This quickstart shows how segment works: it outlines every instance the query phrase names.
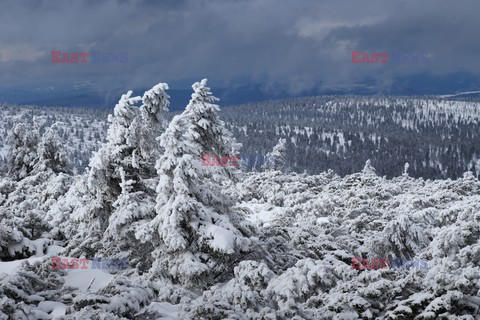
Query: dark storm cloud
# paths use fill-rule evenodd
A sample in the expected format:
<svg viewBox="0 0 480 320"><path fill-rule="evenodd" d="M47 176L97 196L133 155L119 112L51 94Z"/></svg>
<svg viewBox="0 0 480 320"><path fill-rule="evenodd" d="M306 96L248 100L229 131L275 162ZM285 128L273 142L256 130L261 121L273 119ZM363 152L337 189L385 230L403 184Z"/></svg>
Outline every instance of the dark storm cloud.
<svg viewBox="0 0 480 320"><path fill-rule="evenodd" d="M321 85L328 86L348 85L369 75L385 85L395 76L421 72L438 74L463 71L480 74L480 65L477 61L480 44L478 40L480 2L473 0L459 2L440 0L418 1L336 1L302 0L297 1L271 0L112 1L31 1L0 2L0 86L19 85L23 83L70 81L90 81L101 89L120 85L141 86L160 81L179 83L202 77L209 77L219 86L234 86L239 81L264 83L266 89L287 91L298 94ZM428 52L431 59L424 65L379 65L350 63L352 50L371 52ZM54 64L50 63L52 49L67 52L128 52L129 62L124 64Z"/></svg>

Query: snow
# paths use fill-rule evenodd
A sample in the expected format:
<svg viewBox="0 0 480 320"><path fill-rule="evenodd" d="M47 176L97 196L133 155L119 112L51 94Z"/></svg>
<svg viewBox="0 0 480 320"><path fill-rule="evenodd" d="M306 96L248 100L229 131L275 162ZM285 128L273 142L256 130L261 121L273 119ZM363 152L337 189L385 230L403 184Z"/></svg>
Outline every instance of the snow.
<svg viewBox="0 0 480 320"><path fill-rule="evenodd" d="M247 217L247 219L256 225L265 227L270 225L270 222L274 220L277 215L284 212L285 208L263 203L256 204L254 203L250 203L248 204L244 203L240 206L247 208L251 210L252 214Z"/></svg>
<svg viewBox="0 0 480 320"><path fill-rule="evenodd" d="M103 269L91 269L91 260L87 265L89 269L66 269L67 274L65 277L66 285L79 288L80 291L87 292L87 288L92 280L94 280L88 292L95 292L107 286L114 276ZM39 262L43 260L43 256L30 257L30 258L11 261L0 261L0 274L3 273L11 275L15 274L19 269L22 264L26 261L30 263ZM61 246L53 245L48 247L46 256L49 257L57 256L63 249ZM61 256L62 259L67 257ZM43 243L40 241L36 243Z"/></svg>
<svg viewBox="0 0 480 320"><path fill-rule="evenodd" d="M87 269L66 269L67 274L65 277L65 285L74 287L78 288L82 292L91 292L93 293L105 287L111 282L115 275L110 274L107 270L101 269L92 269L92 262L93 261L89 260ZM61 257L62 259L68 257Z"/></svg>
<svg viewBox="0 0 480 320"><path fill-rule="evenodd" d="M480 91L469 91L465 92L462 92L454 94L443 95L439 95L439 97L444 98L448 98L464 95L475 94L480 93Z"/></svg>
<svg viewBox="0 0 480 320"><path fill-rule="evenodd" d="M174 320L178 319L178 314L180 310L180 306L171 304L166 302L153 302L136 315L137 316L144 314L144 313L149 314L154 314L159 317L154 318L157 320Z"/></svg>
<svg viewBox="0 0 480 320"><path fill-rule="evenodd" d="M234 248L235 246L234 242L235 238L234 234L231 231L216 225L211 224L206 227L205 233L214 238L209 241L210 247L216 250L227 253L231 253L235 252Z"/></svg>
<svg viewBox="0 0 480 320"><path fill-rule="evenodd" d="M321 217L317 218L317 224L321 225L324 224L328 224L330 221L329 217Z"/></svg>
<svg viewBox="0 0 480 320"><path fill-rule="evenodd" d="M45 256L49 257L56 256L64 249L58 245L52 245L48 246L46 251L46 255L43 254L41 249L48 239L41 238L33 241L32 240L32 244L36 247L36 255L26 259L22 259L11 261L0 261L0 273L11 274L9 275L15 274L22 264L27 261L30 263L32 263L43 260Z"/></svg>
<svg viewBox="0 0 480 320"><path fill-rule="evenodd" d="M31 258L15 260L13 261L0 261L0 274L4 273L7 274L12 275L16 273L20 268L21 265L26 261L32 263L43 260L43 257L31 257Z"/></svg>
<svg viewBox="0 0 480 320"><path fill-rule="evenodd" d="M43 311L49 314L54 320L56 316L57 317L62 316L66 314L67 307L68 306L60 302L52 301L42 301L38 304L38 308Z"/></svg>
<svg viewBox="0 0 480 320"><path fill-rule="evenodd" d="M58 245L49 245L46 251L46 256L50 257L54 257L59 255L64 249L62 246Z"/></svg>

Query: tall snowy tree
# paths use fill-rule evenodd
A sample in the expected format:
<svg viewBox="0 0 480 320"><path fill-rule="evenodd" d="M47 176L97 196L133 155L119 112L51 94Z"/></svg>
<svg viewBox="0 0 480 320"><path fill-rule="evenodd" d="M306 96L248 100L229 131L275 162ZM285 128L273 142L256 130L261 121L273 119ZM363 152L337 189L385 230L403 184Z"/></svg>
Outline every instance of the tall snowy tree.
<svg viewBox="0 0 480 320"><path fill-rule="evenodd" d="M24 178L31 173L38 157L37 152L37 146L39 138L38 131L36 130L28 129L24 123L20 122L15 125L9 139L10 141L10 148L8 156L8 174L15 179L20 179Z"/></svg>
<svg viewBox="0 0 480 320"><path fill-rule="evenodd" d="M267 154L265 164L263 165L263 169L266 170L276 170L283 171L286 163L286 139L280 138L277 144L270 153Z"/></svg>
<svg viewBox="0 0 480 320"><path fill-rule="evenodd" d="M56 131L56 124L46 130L42 137L38 146L38 159L33 169L34 172L44 171L50 169L54 172L57 173L66 171L68 160L66 155L62 147L62 143L60 138Z"/></svg>
<svg viewBox="0 0 480 320"><path fill-rule="evenodd" d="M160 181L157 190L156 218L150 223L148 231L139 230L138 236L145 241L151 241L156 249L153 254L155 261L152 270L153 274L167 277L186 286L206 286L214 282L214 279L232 271L236 260L250 249L252 229L232 210L236 200L222 192L222 182L226 179L235 179L237 168L233 166L201 166L202 155L208 154L217 157L236 155L238 146L218 116L219 107L215 103L218 99L213 96L205 79L193 85L194 93L185 111L173 119L166 131L161 137L160 142L165 151L157 165Z"/></svg>
<svg viewBox="0 0 480 320"><path fill-rule="evenodd" d="M166 126L165 113L168 112L169 104L169 97L167 93L168 87L167 83L159 83L149 90L145 92L142 98L143 103L139 110L139 114L133 121L127 138L127 142L130 146L135 147L132 153L132 160L134 168L147 171L138 173L143 177L152 177L156 175L155 164L160 155L160 151L157 139L164 130Z"/></svg>
<svg viewBox="0 0 480 320"><path fill-rule="evenodd" d="M121 180L119 168L123 168L130 174L133 170L131 163L128 163L128 158L132 154L127 142L130 126L134 120L136 115L135 103L139 101L141 97L131 97L132 90L121 97L114 109L114 114L109 116L110 126L108 130L107 140L93 156L90 162L90 168L84 180L80 182L83 186L77 186L73 192L80 192L74 197L81 202L74 207L73 218L80 223L75 240L70 242L68 249L71 255L81 255L92 256L102 248L102 241L103 234L107 228L114 202L121 193Z"/></svg>
<svg viewBox="0 0 480 320"><path fill-rule="evenodd" d="M366 176L375 176L376 174L376 169L372 166L371 161L372 160L368 159L365 164L364 169L363 167L362 173Z"/></svg>
<svg viewBox="0 0 480 320"><path fill-rule="evenodd" d="M155 140L155 134L161 132L164 121L162 116L169 108L168 96L165 91L169 87L165 84L161 83L145 93L142 106L137 108L136 103L143 99L139 97L132 97L131 91L124 95L115 107L113 116L109 117L110 126L108 130L107 140L94 155L91 160L89 173L78 186L81 192L72 196L79 202L73 208L73 218L80 223L80 231L76 235L76 241L72 241L68 251L75 255L87 254L91 255L100 251L106 256L119 255L125 255L131 258L132 253L142 253L132 244L135 222L152 215L154 202L148 199L155 199L155 189L156 181L151 181L156 177L155 160L159 154L159 147ZM137 209L132 211L133 206ZM129 250L124 249L130 246Z"/></svg>
<svg viewBox="0 0 480 320"><path fill-rule="evenodd" d="M139 113L132 123L127 138L127 144L132 147L131 160L135 174L127 174L124 168L120 168L121 185L122 191L113 205L113 211L109 219L109 224L104 236L105 246L105 253L110 256L114 255L118 258L129 258L131 266L135 266L142 271L147 270L151 264L151 253L153 249L150 243L142 243L136 239L135 234L136 229L142 229L145 223L154 217L155 193L155 185L159 182L154 179L156 175L155 163L161 153L157 139L163 130L165 125L164 113L168 111L169 103L167 91L169 86L165 83L159 83L150 90L146 91L142 99L143 104L139 109Z"/></svg>

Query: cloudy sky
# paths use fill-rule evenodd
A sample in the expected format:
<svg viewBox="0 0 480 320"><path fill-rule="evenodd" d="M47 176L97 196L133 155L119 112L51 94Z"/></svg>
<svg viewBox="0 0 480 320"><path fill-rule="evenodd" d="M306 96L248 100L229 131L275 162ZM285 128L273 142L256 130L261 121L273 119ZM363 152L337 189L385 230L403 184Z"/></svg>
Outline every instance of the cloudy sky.
<svg viewBox="0 0 480 320"><path fill-rule="evenodd" d="M480 74L480 18L480 0L451 1L441 0L354 1L312 0L236 0L82 1L0 1L0 88L36 88L41 91L54 90L60 86L89 87L99 91L107 91L112 88L135 88L148 87L159 82L168 82L172 88L187 88L192 81L207 77L212 88L235 88L255 85L268 96L275 97L280 93L296 96L315 92L320 88L349 87L368 83L380 90L398 85L398 79L438 78L456 81L467 75L477 79ZM373 52L414 52L428 54L427 63L379 64L352 64L352 51ZM77 52L128 53L128 63L82 64L52 63L52 51Z"/></svg>

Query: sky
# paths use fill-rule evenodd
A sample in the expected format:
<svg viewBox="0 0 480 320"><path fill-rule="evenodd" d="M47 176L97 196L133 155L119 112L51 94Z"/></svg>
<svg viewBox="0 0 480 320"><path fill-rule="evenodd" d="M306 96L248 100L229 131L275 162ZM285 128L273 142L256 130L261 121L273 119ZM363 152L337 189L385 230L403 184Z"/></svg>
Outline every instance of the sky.
<svg viewBox="0 0 480 320"><path fill-rule="evenodd" d="M369 88L371 93L388 93L408 86L412 94L439 91L480 90L480 18L480 0L377 1L323 0L217 0L71 1L13 0L0 2L0 100L42 100L47 96L75 100L74 92L81 94L94 91L109 100L120 91L151 87L158 82L167 82L173 90L187 90L194 81L207 77L214 94L216 88L229 104L251 99L268 99L277 97L311 95L338 89ZM427 59L421 63L352 63L352 51L387 53L423 54ZM52 50L70 55L75 52L91 54L86 63L52 63ZM103 54L125 54L128 61L121 63L92 63L92 52Z"/></svg>

